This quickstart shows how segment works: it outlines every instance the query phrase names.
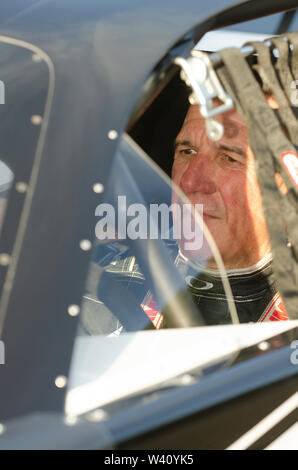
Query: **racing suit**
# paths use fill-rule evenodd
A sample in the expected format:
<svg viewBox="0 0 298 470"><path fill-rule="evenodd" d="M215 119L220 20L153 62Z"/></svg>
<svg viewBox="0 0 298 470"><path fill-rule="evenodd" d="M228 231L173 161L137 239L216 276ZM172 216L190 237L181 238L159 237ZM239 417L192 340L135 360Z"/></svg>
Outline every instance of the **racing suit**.
<svg viewBox="0 0 298 470"><path fill-rule="evenodd" d="M277 290L273 274L271 255L267 255L260 262L253 266L246 268L230 270L226 271L233 295L234 300L240 323L284 320L288 319L287 314L280 296ZM195 302L198 306L207 324L219 324L230 323L231 319L226 294L221 280L221 276L217 270L213 269L202 269L197 276L192 267L183 268L186 264L183 257L180 253L175 261L178 269L183 272L186 283L191 294Z"/></svg>
<svg viewBox="0 0 298 470"><path fill-rule="evenodd" d="M280 296L277 290L273 274L271 255L268 255L257 264L248 268L231 270L226 271L231 288L240 323L287 320L287 314ZM205 320L207 325L228 324L232 322L227 298L220 273L216 270L191 265L177 249L177 245L173 245L170 250L174 263L185 281L186 287ZM132 294L156 328L161 328L166 326L163 316L134 257L127 249L118 243L114 243L111 250L107 245L105 254L101 248L100 259L96 259L109 275L111 280L108 289L113 297L117 296L117 291L120 285L125 287L125 292ZM102 324L104 318L107 326L111 322L112 314L108 315L101 306L100 316L98 310L98 300L87 293L88 301L85 306L85 314L84 328L93 333L102 332L102 326L97 327L99 317ZM105 327L104 332L119 329L121 323L114 317L110 327ZM125 304L125 297L120 301Z"/></svg>

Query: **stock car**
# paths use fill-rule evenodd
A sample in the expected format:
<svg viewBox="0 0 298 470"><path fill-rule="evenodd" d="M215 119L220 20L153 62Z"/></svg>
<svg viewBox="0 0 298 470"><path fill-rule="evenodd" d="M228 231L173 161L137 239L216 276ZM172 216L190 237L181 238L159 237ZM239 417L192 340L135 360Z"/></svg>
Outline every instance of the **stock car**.
<svg viewBox="0 0 298 470"><path fill-rule="evenodd" d="M119 234L114 244L95 237L99 204L114 208L123 194L130 203L158 203L170 200L172 191L170 177L173 140L182 124L186 109L185 89L176 58L188 59L193 48L210 53L229 46L240 47L249 40L263 40L296 28L295 1L192 1L139 2L135 0L115 1L69 1L2 0L0 8L1 152L0 321L0 449L102 449L106 450L171 449L297 449L298 359L297 312L287 321L238 324L233 315L233 298L229 304L232 324L206 326L200 316L194 314L177 269L170 255L171 243L133 239L128 247ZM140 292L144 285L149 293L159 286L167 304L168 327L158 329L160 317L153 314L152 304L140 305ZM133 272L135 259L142 269L133 276L135 298L122 282L126 274ZM224 267L219 265L223 289L229 294ZM217 251L211 239L209 249Z"/></svg>

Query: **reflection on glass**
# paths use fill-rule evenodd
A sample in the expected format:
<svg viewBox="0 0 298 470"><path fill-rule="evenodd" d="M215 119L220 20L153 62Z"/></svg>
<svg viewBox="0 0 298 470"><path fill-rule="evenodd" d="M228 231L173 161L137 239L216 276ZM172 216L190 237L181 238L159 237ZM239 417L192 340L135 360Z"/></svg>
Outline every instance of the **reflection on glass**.
<svg viewBox="0 0 298 470"><path fill-rule="evenodd" d="M125 331L136 331L144 329L185 326L196 326L204 324L224 324L238 321L228 282L224 276L224 268L215 244L207 227L203 230L203 205L198 205L194 208L179 188L172 184L143 154L133 141L125 137L113 166L105 203L98 206L96 210L97 221L95 229L96 241L83 303L79 334L119 334ZM214 271L206 269L211 262Z"/></svg>

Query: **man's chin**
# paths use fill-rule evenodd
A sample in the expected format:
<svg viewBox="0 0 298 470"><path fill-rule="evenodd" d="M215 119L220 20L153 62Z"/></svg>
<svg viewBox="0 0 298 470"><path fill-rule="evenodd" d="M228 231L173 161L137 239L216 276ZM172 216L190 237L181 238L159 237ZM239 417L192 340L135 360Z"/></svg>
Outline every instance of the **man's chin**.
<svg viewBox="0 0 298 470"><path fill-rule="evenodd" d="M194 242L190 240L184 240L180 240L178 244L181 254L188 260L203 267L207 266L211 260L214 260L212 251L208 243L207 243L205 239L200 247L196 247Z"/></svg>

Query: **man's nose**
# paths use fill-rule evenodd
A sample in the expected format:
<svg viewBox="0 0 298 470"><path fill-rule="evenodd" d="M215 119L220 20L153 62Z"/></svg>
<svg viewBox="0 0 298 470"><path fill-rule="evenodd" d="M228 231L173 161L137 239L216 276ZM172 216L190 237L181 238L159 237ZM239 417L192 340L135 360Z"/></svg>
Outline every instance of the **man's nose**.
<svg viewBox="0 0 298 470"><path fill-rule="evenodd" d="M181 179L180 186L184 193L200 192L206 194L211 194L216 192L217 188L215 182L215 165L210 156L200 151L192 158L189 164Z"/></svg>

